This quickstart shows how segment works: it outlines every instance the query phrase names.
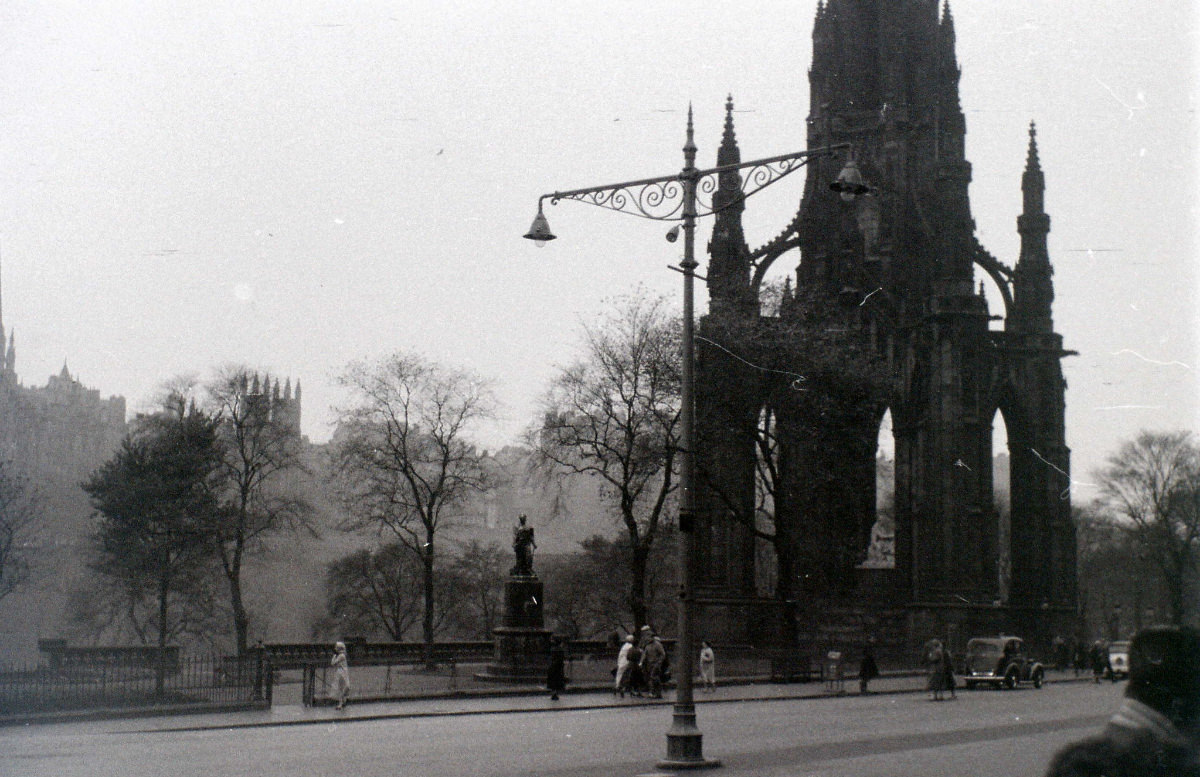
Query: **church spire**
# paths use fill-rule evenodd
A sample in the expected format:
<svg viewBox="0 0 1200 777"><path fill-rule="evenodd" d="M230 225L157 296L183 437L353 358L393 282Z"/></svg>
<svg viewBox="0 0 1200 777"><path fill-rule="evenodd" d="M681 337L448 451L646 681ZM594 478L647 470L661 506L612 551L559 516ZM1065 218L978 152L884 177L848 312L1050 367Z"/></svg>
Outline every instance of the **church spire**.
<svg viewBox="0 0 1200 777"><path fill-rule="evenodd" d="M707 283L714 308L731 305L741 308L750 305L750 265L742 225L742 213L745 209L741 175L736 169L718 173L717 190L713 193L712 206L715 213L712 236L707 248L710 256L707 274ZM734 106L733 97L729 95L726 101L723 133L717 156L717 166L735 165L741 162L740 150L737 144L733 118Z"/></svg>
<svg viewBox="0 0 1200 777"><path fill-rule="evenodd" d="M1050 217L1044 211L1045 179L1038 154L1036 125L1031 122L1029 130L1029 143L1025 170L1022 177L1023 211L1018 218L1018 229L1021 240L1020 257L1014 269L1013 287L1014 307L1012 321L1006 323L1006 328L1020 331L1049 333L1053 331L1051 308L1054 297L1052 277L1053 271L1048 254L1047 237L1050 227Z"/></svg>
<svg viewBox="0 0 1200 777"><path fill-rule="evenodd" d="M740 151L737 145L733 119L733 99L731 94L727 96L725 122L720 146L718 151L717 160L718 166L740 163Z"/></svg>

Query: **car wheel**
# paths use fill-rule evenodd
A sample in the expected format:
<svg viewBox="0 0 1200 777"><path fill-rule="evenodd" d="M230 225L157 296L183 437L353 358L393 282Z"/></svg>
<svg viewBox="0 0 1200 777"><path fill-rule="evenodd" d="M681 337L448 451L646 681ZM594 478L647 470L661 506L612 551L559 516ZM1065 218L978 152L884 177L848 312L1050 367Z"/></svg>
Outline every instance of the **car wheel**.
<svg viewBox="0 0 1200 777"><path fill-rule="evenodd" d="M1034 687L1039 689L1043 686L1044 676L1042 670L1038 670L1034 672L1032 679L1032 683Z"/></svg>
<svg viewBox="0 0 1200 777"><path fill-rule="evenodd" d="M1011 670L1005 675L1003 682L1003 687L1008 690L1015 688L1017 681L1017 676L1015 671Z"/></svg>

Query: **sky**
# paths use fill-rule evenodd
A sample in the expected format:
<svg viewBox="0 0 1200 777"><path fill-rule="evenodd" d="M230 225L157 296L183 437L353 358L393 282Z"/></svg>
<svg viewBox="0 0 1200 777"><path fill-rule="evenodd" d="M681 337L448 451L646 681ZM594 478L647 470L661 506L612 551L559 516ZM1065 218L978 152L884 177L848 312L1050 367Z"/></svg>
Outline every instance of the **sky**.
<svg viewBox="0 0 1200 777"><path fill-rule="evenodd" d="M303 383L304 433L325 441L342 396L334 380L349 361L410 349L494 381L501 417L477 432L487 447L518 441L555 370L575 357L580 326L638 287L679 300L679 244L663 241L664 225L566 201L547 210L557 240L541 250L523 239L541 193L678 172L688 104L694 105L700 166L714 165L727 93L734 96L738 137L744 160L803 149L815 0L637 0L327 2L218 0L161 2L5 0L0 12L0 268L4 326L16 333L18 372L25 385L42 385L65 365L89 387L128 398L131 411L146 409L164 380L240 362ZM1037 122L1057 295L1054 321L1067 346L1067 432L1079 497L1087 499L1091 472L1139 429L1200 429L1198 278L1197 35L1200 17L1195 0L959 0L951 3L957 29L973 208L979 239L1000 261L1014 265L1029 121ZM797 210L803 179L794 176L753 197L744 220L750 244L757 247L781 231ZM772 275L793 270L795 255L776 262Z"/></svg>

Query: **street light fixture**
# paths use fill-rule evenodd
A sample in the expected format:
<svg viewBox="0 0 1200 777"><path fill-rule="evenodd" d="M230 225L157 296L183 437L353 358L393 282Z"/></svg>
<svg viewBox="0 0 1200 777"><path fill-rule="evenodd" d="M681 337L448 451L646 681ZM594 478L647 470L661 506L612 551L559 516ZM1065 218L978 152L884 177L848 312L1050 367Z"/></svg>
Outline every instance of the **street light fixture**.
<svg viewBox="0 0 1200 777"><path fill-rule="evenodd" d="M675 243L682 228L685 252L678 268L683 276L683 313L680 433L680 491L678 526L683 538L680 548L681 587L677 649L677 683L672 725L667 734L667 757L658 764L660 768L691 768L720 766L718 761L703 758L702 735L697 726L693 694L694 655L693 612L693 559L695 544L694 370L695 346L693 305L695 269L695 219L713 214L728 206L713 203L712 195L718 190L720 173L749 170L740 182L741 196L732 201L740 201L804 166L812 158L835 155L851 146L847 143L701 170L696 168L692 109L689 104L683 169L677 174L545 194L538 199L538 211L525 237L542 245L555 238L543 213L543 201L574 200L651 220L680 221L667 233L667 241ZM847 200L870 191L851 159L831 187Z"/></svg>

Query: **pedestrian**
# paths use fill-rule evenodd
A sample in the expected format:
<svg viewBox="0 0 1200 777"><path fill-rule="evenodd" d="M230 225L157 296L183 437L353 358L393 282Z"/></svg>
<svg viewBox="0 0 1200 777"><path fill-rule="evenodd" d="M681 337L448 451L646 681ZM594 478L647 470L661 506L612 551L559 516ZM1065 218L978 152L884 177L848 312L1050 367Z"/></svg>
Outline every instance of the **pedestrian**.
<svg viewBox="0 0 1200 777"><path fill-rule="evenodd" d="M614 672L614 693L621 698L627 689L628 677L630 670L630 655L635 649L635 638L631 635L627 635L624 639L618 652L616 668Z"/></svg>
<svg viewBox="0 0 1200 777"><path fill-rule="evenodd" d="M865 694L869 693L868 686L870 681L879 676L879 670L873 652L873 648L869 641L864 648L859 668L859 682L860 694Z"/></svg>
<svg viewBox="0 0 1200 777"><path fill-rule="evenodd" d="M715 691L715 655L713 649L707 641L702 641L702 645L699 656L699 664L700 674L704 689L709 692Z"/></svg>
<svg viewBox="0 0 1200 777"><path fill-rule="evenodd" d="M662 671L666 656L665 648L658 636L654 634L642 655L641 664L645 680L648 685L649 695L653 698L662 698Z"/></svg>
<svg viewBox="0 0 1200 777"><path fill-rule="evenodd" d="M944 689L949 690L951 699L956 699L956 683L952 653L948 648L944 648L942 652L942 661L943 681Z"/></svg>
<svg viewBox="0 0 1200 777"><path fill-rule="evenodd" d="M1108 663L1107 649L1101 640L1096 640L1092 645L1089 652L1089 658L1093 675L1094 683L1099 683L1105 673Z"/></svg>
<svg viewBox="0 0 1200 777"><path fill-rule="evenodd" d="M343 642L339 641L335 643L334 654L331 660L331 666L335 667L334 686L334 695L337 700L335 709L340 710L344 709L350 690L350 685L348 668L347 649Z"/></svg>
<svg viewBox="0 0 1200 777"><path fill-rule="evenodd" d="M1135 634L1129 649L1129 677L1122 705L1100 734L1069 745L1055 755L1045 777L1200 777L1200 631L1190 627L1174 626L1154 626Z"/></svg>
<svg viewBox="0 0 1200 777"><path fill-rule="evenodd" d="M1087 653L1083 641L1077 637L1073 639L1073 669L1074 677L1078 678L1087 664Z"/></svg>
<svg viewBox="0 0 1200 777"><path fill-rule="evenodd" d="M550 700L559 700L559 693L565 691L566 683L565 663L566 659L566 653L565 638L558 635L552 635L550 642L550 657L547 675L547 688L551 693Z"/></svg>
<svg viewBox="0 0 1200 777"><path fill-rule="evenodd" d="M935 701L943 701L943 693L945 686L945 674L943 662L943 652L942 645L939 640L935 639L927 643L925 662L928 673L927 689L931 694L931 699Z"/></svg>

